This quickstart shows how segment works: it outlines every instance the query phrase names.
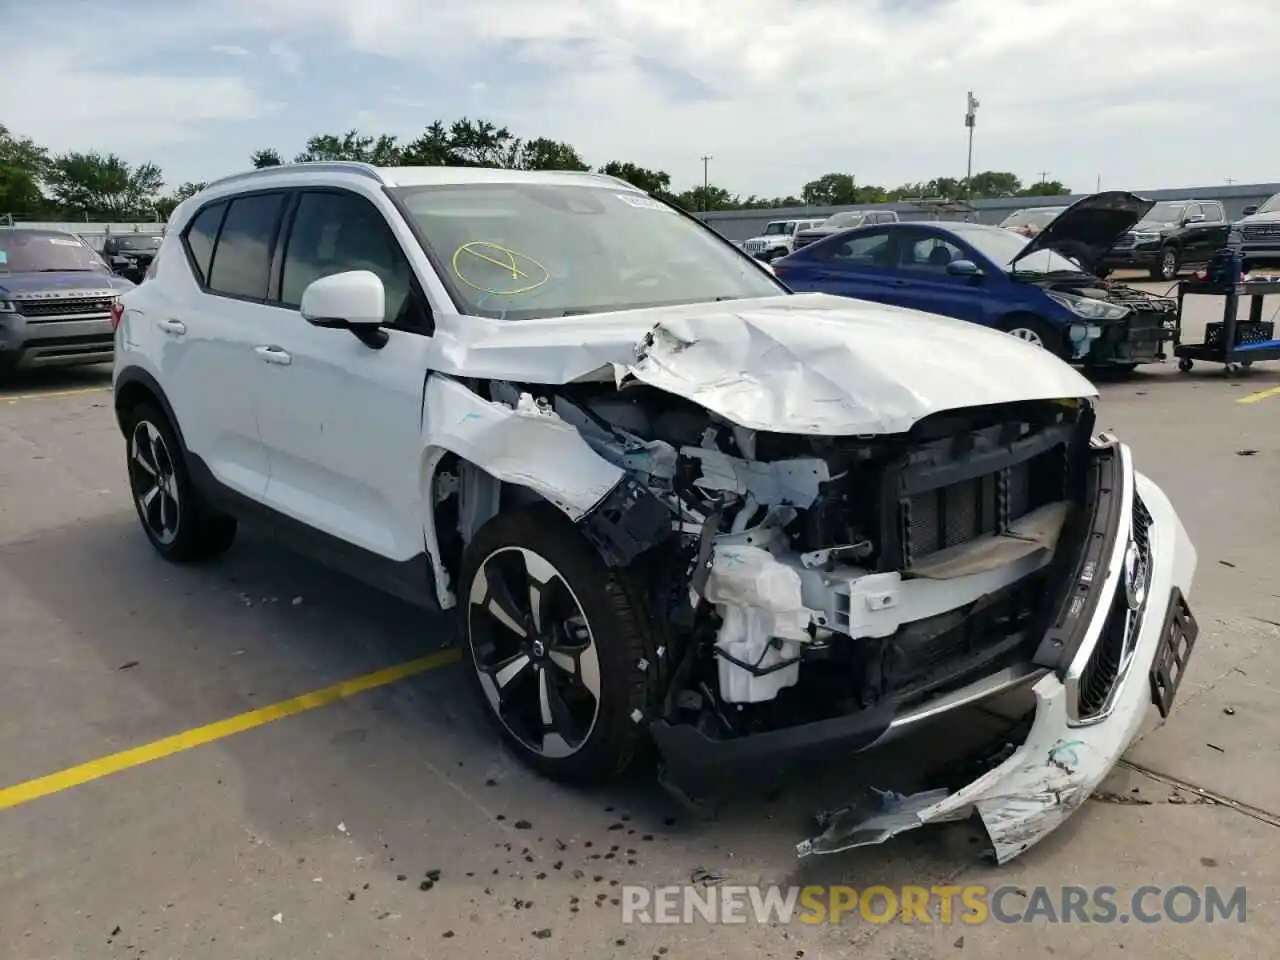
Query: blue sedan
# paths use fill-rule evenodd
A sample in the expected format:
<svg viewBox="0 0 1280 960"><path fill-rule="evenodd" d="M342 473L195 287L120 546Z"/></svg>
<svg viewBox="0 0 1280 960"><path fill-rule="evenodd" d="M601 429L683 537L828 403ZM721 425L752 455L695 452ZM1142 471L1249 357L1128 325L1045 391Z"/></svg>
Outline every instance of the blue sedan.
<svg viewBox="0 0 1280 960"><path fill-rule="evenodd" d="M915 222L864 227L838 234L774 262L775 273L794 291L842 295L944 315L1002 330L1054 352L1064 360L1131 369L1139 363L1163 359L1162 342L1170 336L1173 302L1100 278L1087 270L1093 248L1070 237L1042 235L1033 241L998 227L968 223ZM1092 226L1097 231L1100 221L1095 208ZM1053 247L1075 254L1070 259ZM1121 211L1109 209L1109 221Z"/></svg>

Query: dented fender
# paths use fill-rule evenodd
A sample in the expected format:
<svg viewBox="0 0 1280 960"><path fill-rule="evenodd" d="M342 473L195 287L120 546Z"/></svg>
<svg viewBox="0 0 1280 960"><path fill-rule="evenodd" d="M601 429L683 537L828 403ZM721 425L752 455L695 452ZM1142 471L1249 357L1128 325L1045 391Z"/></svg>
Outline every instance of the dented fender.
<svg viewBox="0 0 1280 960"><path fill-rule="evenodd" d="M514 407L486 400L455 379L440 374L429 377L426 388L424 438L427 447L448 450L503 482L527 487L558 507L573 520L579 520L605 499L624 477L624 471L597 454L577 430L554 413L523 401Z"/></svg>

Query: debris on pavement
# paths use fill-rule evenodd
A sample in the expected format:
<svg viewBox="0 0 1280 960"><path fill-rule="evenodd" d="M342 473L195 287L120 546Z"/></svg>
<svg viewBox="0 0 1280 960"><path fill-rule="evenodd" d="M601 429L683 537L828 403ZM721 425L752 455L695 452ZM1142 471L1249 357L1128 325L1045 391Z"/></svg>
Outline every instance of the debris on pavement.
<svg viewBox="0 0 1280 960"><path fill-rule="evenodd" d="M119 671L123 671L131 669L139 665L139 661L135 660L131 660L121 665L116 669Z"/></svg>
<svg viewBox="0 0 1280 960"><path fill-rule="evenodd" d="M273 921L279 924L283 924L283 917L282 913L277 913L272 916Z"/></svg>
<svg viewBox="0 0 1280 960"><path fill-rule="evenodd" d="M727 879L727 875L721 872L709 870L705 868L699 867L693 870L690 877L690 882L697 886L708 887L718 885L722 883Z"/></svg>
<svg viewBox="0 0 1280 960"><path fill-rule="evenodd" d="M1228 706L1223 709L1223 714L1230 716L1234 716L1236 711L1233 707Z"/></svg>

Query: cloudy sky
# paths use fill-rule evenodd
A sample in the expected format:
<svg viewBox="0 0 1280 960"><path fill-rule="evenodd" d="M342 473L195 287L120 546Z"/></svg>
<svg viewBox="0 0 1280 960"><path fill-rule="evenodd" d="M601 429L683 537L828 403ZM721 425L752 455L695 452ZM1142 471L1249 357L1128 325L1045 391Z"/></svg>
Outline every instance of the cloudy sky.
<svg viewBox="0 0 1280 960"><path fill-rule="evenodd" d="M213 178L246 167L251 150L271 146L290 158L311 134L355 128L413 138L429 121L469 115L508 125L516 135L568 140L593 164L621 158L670 171L677 188L701 181L703 154L710 154L711 180L735 192L784 195L826 171L854 172L859 182L887 185L965 172L965 90L979 97L974 169L1012 170L1028 182L1046 174L1085 192L1096 184L1137 189L1280 180L1280 2L1269 0L611 0L0 0L5 45L0 122L59 151L96 149L162 165L168 184Z"/></svg>

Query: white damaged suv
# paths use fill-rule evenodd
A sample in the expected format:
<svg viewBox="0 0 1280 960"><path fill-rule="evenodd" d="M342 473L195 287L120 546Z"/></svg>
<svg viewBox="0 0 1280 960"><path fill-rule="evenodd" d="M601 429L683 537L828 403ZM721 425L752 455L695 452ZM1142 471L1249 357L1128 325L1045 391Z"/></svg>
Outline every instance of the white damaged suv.
<svg viewBox="0 0 1280 960"><path fill-rule="evenodd" d="M259 523L302 550L422 606L456 609L477 694L509 747L533 768L564 781L595 782L617 774L646 747L656 748L665 782L687 798L766 772L879 746L927 722L964 723L961 708L1017 691L1035 704L1012 745L974 778L832 815L799 854L836 852L928 823L980 815L999 861L1022 852L1079 807L1136 735L1150 707L1166 716L1198 630L1186 603L1197 555L1166 495L1135 469L1128 446L1095 430L1094 387L1051 353L976 325L849 298L792 294L763 266L695 219L613 178L591 174L308 163L251 172L216 182L175 209L149 280L126 295L115 338L114 405L127 447L128 476L145 536L171 561L210 559L231 546L239 522Z"/></svg>

